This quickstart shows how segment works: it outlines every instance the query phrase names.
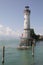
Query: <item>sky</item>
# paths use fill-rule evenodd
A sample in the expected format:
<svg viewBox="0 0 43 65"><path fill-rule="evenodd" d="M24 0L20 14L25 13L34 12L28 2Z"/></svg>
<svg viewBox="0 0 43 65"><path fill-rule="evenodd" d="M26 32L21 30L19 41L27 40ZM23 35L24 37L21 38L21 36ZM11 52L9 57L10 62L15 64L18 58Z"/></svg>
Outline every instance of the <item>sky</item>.
<svg viewBox="0 0 43 65"><path fill-rule="evenodd" d="M31 11L30 16L30 28L33 28L36 34L38 34L43 35L43 0L0 0L0 36L9 36L16 37L17 35L17 37L21 35L23 31L24 27L24 10L25 6L29 6Z"/></svg>

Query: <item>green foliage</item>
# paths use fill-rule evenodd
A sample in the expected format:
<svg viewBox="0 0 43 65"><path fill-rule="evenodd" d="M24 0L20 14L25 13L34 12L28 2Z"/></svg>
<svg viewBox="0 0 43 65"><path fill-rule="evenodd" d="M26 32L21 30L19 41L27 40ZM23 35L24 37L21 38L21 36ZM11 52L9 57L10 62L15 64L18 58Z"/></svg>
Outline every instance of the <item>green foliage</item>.
<svg viewBox="0 0 43 65"><path fill-rule="evenodd" d="M40 35L36 35L33 28L32 30L31 28L30 33L31 38L38 40L39 40Z"/></svg>

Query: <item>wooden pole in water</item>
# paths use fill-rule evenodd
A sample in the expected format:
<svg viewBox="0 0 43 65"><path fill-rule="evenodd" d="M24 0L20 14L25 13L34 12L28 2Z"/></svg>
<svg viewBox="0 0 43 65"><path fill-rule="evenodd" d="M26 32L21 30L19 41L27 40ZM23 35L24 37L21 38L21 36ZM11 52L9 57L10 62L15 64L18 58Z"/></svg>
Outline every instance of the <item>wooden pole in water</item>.
<svg viewBox="0 0 43 65"><path fill-rule="evenodd" d="M32 56L34 56L34 42L32 45Z"/></svg>
<svg viewBox="0 0 43 65"><path fill-rule="evenodd" d="M4 63L5 51L5 46L3 46L3 54L2 59L2 63Z"/></svg>

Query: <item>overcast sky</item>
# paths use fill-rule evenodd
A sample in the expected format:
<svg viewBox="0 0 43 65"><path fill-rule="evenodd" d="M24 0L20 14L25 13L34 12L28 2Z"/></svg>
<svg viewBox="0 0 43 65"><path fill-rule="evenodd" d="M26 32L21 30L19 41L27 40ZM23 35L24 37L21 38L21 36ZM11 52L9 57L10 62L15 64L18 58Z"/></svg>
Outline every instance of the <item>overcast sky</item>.
<svg viewBox="0 0 43 65"><path fill-rule="evenodd" d="M8 35L15 36L19 36L19 34L21 34L23 30L24 26L24 10L25 6L29 5L27 6L29 6L31 11L30 18L30 27L33 28L34 28L36 34L42 34L43 36L43 0L0 0L0 35L6 35L10 36Z"/></svg>

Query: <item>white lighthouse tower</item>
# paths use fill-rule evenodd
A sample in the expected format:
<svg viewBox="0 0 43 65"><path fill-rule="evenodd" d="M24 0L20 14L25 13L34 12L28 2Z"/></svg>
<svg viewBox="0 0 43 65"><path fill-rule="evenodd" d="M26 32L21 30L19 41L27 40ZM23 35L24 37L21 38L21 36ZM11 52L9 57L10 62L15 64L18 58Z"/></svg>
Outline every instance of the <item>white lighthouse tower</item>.
<svg viewBox="0 0 43 65"><path fill-rule="evenodd" d="M24 15L24 27L23 38L30 39L30 13L29 6L25 6Z"/></svg>
<svg viewBox="0 0 43 65"><path fill-rule="evenodd" d="M27 46L31 45L30 40L30 11L29 6L25 6L24 13L24 29L21 40L20 46Z"/></svg>

